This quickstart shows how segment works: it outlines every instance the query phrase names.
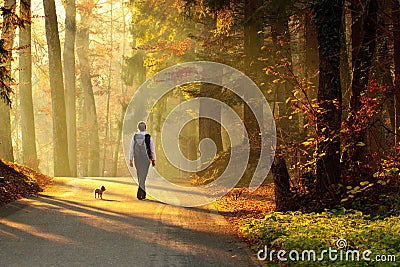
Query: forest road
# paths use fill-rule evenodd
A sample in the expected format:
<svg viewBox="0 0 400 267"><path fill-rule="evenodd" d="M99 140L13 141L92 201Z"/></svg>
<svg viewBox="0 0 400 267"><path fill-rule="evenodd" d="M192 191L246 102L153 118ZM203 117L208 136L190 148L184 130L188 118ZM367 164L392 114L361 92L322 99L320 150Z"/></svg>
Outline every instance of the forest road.
<svg viewBox="0 0 400 267"><path fill-rule="evenodd" d="M204 207L188 208L166 205L150 198L142 201L136 199L137 186L131 178L55 178L53 185L36 198L24 199L0 208L0 266L136 266L261 266L256 257L245 244L235 237L225 219L209 206ZM93 190L103 185L107 187L102 200L94 198Z"/></svg>

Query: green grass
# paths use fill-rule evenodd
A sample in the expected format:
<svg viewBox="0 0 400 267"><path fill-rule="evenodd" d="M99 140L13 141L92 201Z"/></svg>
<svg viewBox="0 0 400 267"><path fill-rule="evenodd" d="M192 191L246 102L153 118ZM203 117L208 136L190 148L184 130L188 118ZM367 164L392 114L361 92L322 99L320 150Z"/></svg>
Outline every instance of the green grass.
<svg viewBox="0 0 400 267"><path fill-rule="evenodd" d="M283 212L273 212L267 213L263 219L249 219L241 222L239 230L243 236L253 244L253 250L258 251L267 246L269 253L272 249L279 250L284 250L288 253L292 250L299 251L301 260L301 252L305 250L315 250L317 261L290 261L288 254L285 254L289 261L283 262L276 261L278 255L273 256L276 265L289 266L395 266L400 265L400 216L393 216L385 218L376 218L372 219L368 216L364 215L360 211L348 210L333 210L320 213ZM338 260L340 251L335 243L340 239L345 239L347 242L347 247L343 249L341 253L345 254L347 250L358 250L360 253L360 261L349 261L341 260L331 261L326 253L324 257L324 261L318 261L321 251L330 247L338 251ZM378 262L374 260L377 255L395 255L397 262ZM369 257L372 261L364 261L362 258L362 253L367 250L371 250L372 254ZM275 265L270 261L268 256L266 260L268 265Z"/></svg>

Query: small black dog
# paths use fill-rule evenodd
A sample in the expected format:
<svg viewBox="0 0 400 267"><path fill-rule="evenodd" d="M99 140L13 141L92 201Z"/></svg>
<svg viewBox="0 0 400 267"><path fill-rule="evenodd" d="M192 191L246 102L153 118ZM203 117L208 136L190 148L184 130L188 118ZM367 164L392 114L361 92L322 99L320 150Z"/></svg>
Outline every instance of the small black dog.
<svg viewBox="0 0 400 267"><path fill-rule="evenodd" d="M96 199L96 195L97 196L101 199L102 199L102 196L103 192L107 189L103 186L100 187L102 188L98 188L94 190L94 195Z"/></svg>

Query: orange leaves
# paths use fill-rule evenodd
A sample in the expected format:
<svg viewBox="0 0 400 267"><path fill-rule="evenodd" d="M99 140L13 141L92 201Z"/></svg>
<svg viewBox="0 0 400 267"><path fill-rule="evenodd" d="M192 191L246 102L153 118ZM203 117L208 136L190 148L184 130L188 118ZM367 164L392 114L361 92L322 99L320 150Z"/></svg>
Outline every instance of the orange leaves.
<svg viewBox="0 0 400 267"><path fill-rule="evenodd" d="M214 36L223 35L228 35L230 30L234 23L234 19L232 15L232 10L231 10L227 8L223 8L223 9L217 11L216 14L216 19L217 17L216 24L216 29L211 31L214 33Z"/></svg>
<svg viewBox="0 0 400 267"><path fill-rule="evenodd" d="M163 40L158 42L154 45L143 45L137 48L137 49L146 50L151 53L161 53L160 59L165 59L168 57L173 55L180 56L184 55L191 48L192 42L191 38L187 38L182 41L176 40L169 41Z"/></svg>
<svg viewBox="0 0 400 267"><path fill-rule="evenodd" d="M263 218L266 212L274 210L275 206L274 195L274 189L272 185L265 185L260 187L251 194L247 188L235 188L229 193L218 200L216 204L218 211L223 214L228 221L232 224L235 229L237 229L241 220L245 218ZM238 191L241 194L237 194Z"/></svg>
<svg viewBox="0 0 400 267"><path fill-rule="evenodd" d="M83 1L85 2L76 4L77 11L80 13L85 14L90 14L92 11L96 6L95 2L93 1Z"/></svg>
<svg viewBox="0 0 400 267"><path fill-rule="evenodd" d="M317 144L317 140L314 138L310 138L305 141L301 143L303 144L301 145L307 146L305 147L311 146L315 146Z"/></svg>
<svg viewBox="0 0 400 267"><path fill-rule="evenodd" d="M0 177L2 177L0 180L0 206L4 205L17 199L23 197L31 196L35 195L42 190L42 188L50 183L51 177L47 176L35 171L28 168L24 166L5 161L0 159Z"/></svg>

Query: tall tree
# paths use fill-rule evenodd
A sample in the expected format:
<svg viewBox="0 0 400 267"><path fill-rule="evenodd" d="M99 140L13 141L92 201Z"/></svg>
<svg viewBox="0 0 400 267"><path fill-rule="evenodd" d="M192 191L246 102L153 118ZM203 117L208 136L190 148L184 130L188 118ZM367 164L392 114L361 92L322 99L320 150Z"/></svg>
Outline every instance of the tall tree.
<svg viewBox="0 0 400 267"><path fill-rule="evenodd" d="M199 140L203 140L204 138L208 138L212 139L216 147L216 153L223 151L223 147L221 131L221 106L211 106L207 105L207 101L200 100L199 113L200 118L198 122L199 124ZM204 47L202 51L196 51L196 60L206 60L209 55L206 42L212 38L212 30L217 21L208 14L204 18L204 22L201 35L203 36L204 40L203 47ZM218 98L221 94L222 88L219 86L211 84L201 84L199 91L201 97L212 98ZM219 77L218 78L221 85L222 82L223 73L214 73L215 77ZM216 119L214 120L210 119L206 117L212 117ZM208 163L211 159L205 159Z"/></svg>
<svg viewBox="0 0 400 267"><path fill-rule="evenodd" d="M328 192L332 192L331 185L339 182L341 176L340 165L340 136L342 108L342 95L340 77L340 48L342 16L344 0L315 0L313 3L313 14L318 33L319 53L319 70L320 74L317 100L319 105L319 111L317 117L317 129L318 141L317 150L318 154L316 170L317 188L317 192L320 197L324 197Z"/></svg>
<svg viewBox="0 0 400 267"><path fill-rule="evenodd" d="M0 105L0 122L2 126L0 128L0 157L10 161L14 161L11 132L10 112L11 104L10 95L12 91L11 84L13 81L11 74L12 48L15 36L16 0L6 0L2 9L3 21L3 25L0 43L0 54L1 58L0 63L0 92L1 96Z"/></svg>
<svg viewBox="0 0 400 267"><path fill-rule="evenodd" d="M346 162L360 162L364 148L365 147L357 145L361 142L365 142L366 127L369 125L360 125L359 117L362 106L361 98L369 82L370 73L375 53L376 47L377 17L377 0L370 0L366 1L356 0L351 1L352 22L352 58L353 76L351 88L350 109L349 124L353 133L352 137L346 145L348 147L345 153Z"/></svg>
<svg viewBox="0 0 400 267"><path fill-rule="evenodd" d="M393 48L391 50L393 37L391 35L391 30L392 24L391 17L387 15L391 13L391 0L379 0L378 18L377 22L378 26L381 30L377 31L377 40L376 59L374 60L376 81L379 86L384 86L387 90L384 107L388 113L382 112L377 115L378 119L375 119L375 124L385 120L385 116L389 114L391 129L395 129L394 110L393 79L391 70L393 67ZM388 148L393 147L394 135L386 136L387 131L384 126L379 129L375 128L375 132L373 133L376 137L372 141L378 140L379 146L385 149L378 152L385 152ZM369 143L367 147L371 147ZM370 142L371 143L378 143L376 142ZM371 140L372 138L367 139ZM380 147L374 146L378 148Z"/></svg>
<svg viewBox="0 0 400 267"><path fill-rule="evenodd" d="M31 37L31 0L20 0L20 18L25 20L24 27L20 28L19 35L19 45L22 49L19 52L19 89L20 101L21 127L23 158L23 163L37 170L38 167L38 163L36 147L36 139L35 124L33 103L32 94L32 81L31 83L32 72Z"/></svg>
<svg viewBox="0 0 400 267"><path fill-rule="evenodd" d="M246 75L256 81L261 70L259 62L259 58L261 55L262 37L259 32L262 32L262 22L260 18L259 8L261 8L263 3L262 0L244 0L244 47L245 59L244 66ZM250 147L252 152L251 155L256 158L259 156L261 145L261 129L262 125L258 125L255 115L248 105L244 104L244 123L249 134ZM261 119L262 113L262 105L257 104L258 100L257 99L253 99L256 109L254 112L260 113L258 115Z"/></svg>
<svg viewBox="0 0 400 267"><path fill-rule="evenodd" d="M81 87L83 96L84 106L83 112L85 113L86 123L84 131L87 131L87 140L88 156L86 160L88 160L88 176L99 176L100 169L100 165L99 163L100 159L99 136L98 124L96 106L93 91L93 87L91 77L91 65L89 59L89 35L90 27L88 19L94 6L93 1L84 1L85 8L82 8L81 21L81 25L77 33L77 49L79 61L80 75Z"/></svg>
<svg viewBox="0 0 400 267"><path fill-rule="evenodd" d="M344 14L342 18L342 23L341 46L342 44L341 51L341 82L344 93L343 96L345 102L349 101L349 96L345 92L350 92L351 78L351 56L350 47L351 39L350 35L351 29L351 15L348 11L349 7L349 3L345 1L344 8ZM346 105L347 103L343 103Z"/></svg>
<svg viewBox="0 0 400 267"><path fill-rule="evenodd" d="M287 167L286 161L288 157L283 156L282 148L285 141L294 137L293 131L298 124L289 120L289 106L286 100L290 95L291 87L289 82L280 83L274 84L275 96L274 106L279 101L279 114L274 107L274 115L280 118L277 121L277 149L275 157L271 167L275 186L275 192L276 206L277 210L291 210L289 198L291 197L290 186L290 179ZM283 68L279 68L283 59L289 65L286 67L292 69L291 62L291 52L290 39L288 7L290 6L290 0L276 0L271 2L270 7L270 13L271 35L274 47L274 54L281 55L280 57L273 57L273 64L276 68L280 78L285 77L285 73L287 73L287 69Z"/></svg>
<svg viewBox="0 0 400 267"><path fill-rule="evenodd" d="M317 30L314 23L312 19L312 15L310 12L306 12L304 16L305 16L305 38L306 46L305 44L306 54L306 76L308 81L312 82L313 85L316 86L318 85L318 79L319 77L318 72L319 68L318 45Z"/></svg>
<svg viewBox="0 0 400 267"><path fill-rule="evenodd" d="M113 40L113 31L114 33L113 24L114 26L113 21L114 20L113 15L113 1L111 0L110 5L110 44L108 71L108 80L106 105L106 116L105 135L103 147L103 154L101 174L103 177L106 171L106 157L107 155L110 138L111 133L110 112L111 87L112 75L113 70L112 69L112 59L114 49Z"/></svg>
<svg viewBox="0 0 400 267"><path fill-rule="evenodd" d="M199 114L200 117L199 122L199 139L202 140L205 138L209 138L212 139L216 147L216 153L223 151L222 137L221 132L221 106L209 106L206 101L200 101ZM200 88L200 96L203 97L212 98L219 93L220 95L222 89L220 86L209 84L202 84ZM215 75L219 75L222 79L223 74L216 73ZM210 119L206 117L212 117L216 119L214 120Z"/></svg>
<svg viewBox="0 0 400 267"><path fill-rule="evenodd" d="M122 138L122 129L123 121L126 109L128 104L126 100L123 98L119 101L121 107L120 110L120 116L117 120L117 134L116 145L115 149L113 153L113 160L111 176L117 176L120 151L120 146ZM125 7L126 6L122 5L122 16L123 20L122 31L122 41L123 39L122 48L122 56L120 61L121 65L121 74L120 78L121 94L126 96L126 89L127 85L123 75L124 73L122 66L122 64L125 58L125 54L126 26L126 18ZM145 74L142 76L145 77ZM142 68L143 70L143 63Z"/></svg>
<svg viewBox="0 0 400 267"><path fill-rule="evenodd" d="M65 92L66 102L66 117L67 123L68 145L68 151L71 174L73 176L77 176L77 170L76 127L76 91L75 58L76 21L76 9L75 0L66 0L65 35L64 50L63 54L64 64Z"/></svg>
<svg viewBox="0 0 400 267"><path fill-rule="evenodd" d="M62 69L61 55L61 51L58 28L56 9L54 0L45 0L43 4L45 15L45 20L46 36L48 49L50 82L52 103L53 132L54 146L54 176L70 176L69 160L68 153L68 143L67 132L66 115L64 91L64 85Z"/></svg>
<svg viewBox="0 0 400 267"><path fill-rule="evenodd" d="M400 119L400 33L400 19L399 21L400 13L400 5L399 1L392 0L392 10L393 30L393 34L394 52L393 56L394 60L394 94L395 112L394 127L396 135L395 136L395 145L398 145L398 141L399 139L397 135L399 133Z"/></svg>

